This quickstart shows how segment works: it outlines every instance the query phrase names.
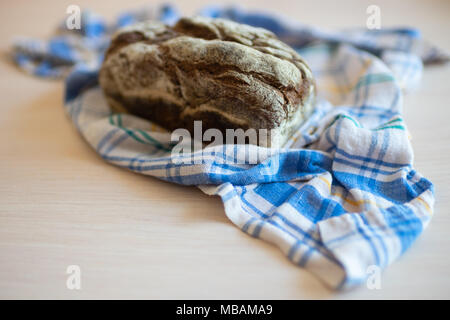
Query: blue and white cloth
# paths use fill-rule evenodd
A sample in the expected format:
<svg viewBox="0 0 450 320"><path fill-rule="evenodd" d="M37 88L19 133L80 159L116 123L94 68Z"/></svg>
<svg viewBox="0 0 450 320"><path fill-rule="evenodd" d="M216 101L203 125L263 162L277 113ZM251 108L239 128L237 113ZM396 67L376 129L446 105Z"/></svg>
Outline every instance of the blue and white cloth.
<svg viewBox="0 0 450 320"><path fill-rule="evenodd" d="M131 115L111 112L98 85L97 73L111 33L115 28L152 17L172 25L179 16L174 7L164 6L154 10L124 13L113 26L108 26L96 14L83 13L81 30L69 31L61 29L59 35L46 42L22 40L15 43L13 55L17 64L30 73L45 77L61 77L70 72L66 79L65 109L81 134L103 159L117 166L174 183L197 186L207 194L220 196L229 219L245 233L275 244L294 263L312 272L332 288L345 289L363 283L375 265L383 269L406 251L432 218L434 200L432 183L413 168L413 153L407 129L402 116L403 91L419 84L424 63L436 63L448 60L447 56L422 40L418 31L413 29L354 30L342 32L326 32L267 14L250 12L234 8L209 7L200 11L202 15L226 18L269 29L298 50L312 69L316 79L319 97L316 110L307 122L293 135L284 148L267 150L257 164L246 163L245 151L258 152L262 148L254 146L232 145L210 147L192 154L197 161L188 163L170 161L172 144L169 133L148 121Z"/></svg>

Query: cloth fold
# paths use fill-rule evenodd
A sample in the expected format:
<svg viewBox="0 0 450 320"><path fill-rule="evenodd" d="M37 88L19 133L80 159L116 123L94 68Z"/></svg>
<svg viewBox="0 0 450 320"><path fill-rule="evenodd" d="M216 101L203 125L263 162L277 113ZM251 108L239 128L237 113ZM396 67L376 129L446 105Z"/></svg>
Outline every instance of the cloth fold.
<svg viewBox="0 0 450 320"><path fill-rule="evenodd" d="M145 19L157 19L173 25L179 14L174 7L164 6L147 11L126 12L110 27L97 16L85 11L82 19L85 30L60 30L59 34L47 42L23 39L15 43L13 53L14 61L27 72L44 77L66 77L65 109L80 133L102 158L114 165L174 183L198 186L204 193L221 196L227 217L244 232L277 245L291 261L315 274L330 287L337 289L350 288L365 282L372 266L385 268L409 248L428 223L432 215L434 202L433 184L413 169L413 154L406 125L402 117L403 91L419 84L424 63L443 63L449 57L424 41L417 30L409 28L397 28L372 31L359 29L336 32L327 32L266 13L245 11L239 8L206 7L199 14L212 17L221 17L269 29L297 50L309 64L316 79L319 94L315 112L281 149L265 149L257 146L227 145L208 147L188 155L192 162L173 162L171 151L174 145L169 133L148 121L131 115L111 112L98 85L97 77L104 51L115 28ZM256 164L248 161L248 153L263 154ZM91 21L98 26L85 32Z"/></svg>

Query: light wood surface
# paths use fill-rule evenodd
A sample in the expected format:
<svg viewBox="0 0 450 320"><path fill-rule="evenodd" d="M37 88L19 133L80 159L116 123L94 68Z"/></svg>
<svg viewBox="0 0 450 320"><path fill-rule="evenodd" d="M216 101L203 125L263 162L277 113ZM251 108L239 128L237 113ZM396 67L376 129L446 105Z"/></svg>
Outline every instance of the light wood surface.
<svg viewBox="0 0 450 320"><path fill-rule="evenodd" d="M2 55L0 68L0 298L257 298L275 299L324 298L346 299L351 298L450 298L450 127L450 82L448 66L426 69L421 87L406 97L404 111L415 149L415 168L435 183L436 195L435 215L427 230L404 256L383 273L381 290L370 290L364 287L349 292L337 293L329 290L314 276L290 263L275 247L247 236L228 221L219 198L206 196L196 188L178 186L128 172L106 164L81 138L64 113L62 106L63 82L33 78L19 71ZM449 51L450 1L338 1L300 1L238 1L241 5L279 12L307 23L329 28L365 26L367 5L376 4L381 7L382 26L412 25L420 28L428 39ZM148 1L83 0L45 1L14 0L0 2L0 44L2 53L8 50L13 36L22 35L44 38L65 15L67 5L74 4L93 9L111 19L123 9L138 7ZM66 285L66 269L68 265L80 265L82 274L82 290L67 290ZM192 14L207 1L190 0L176 3L185 14Z"/></svg>

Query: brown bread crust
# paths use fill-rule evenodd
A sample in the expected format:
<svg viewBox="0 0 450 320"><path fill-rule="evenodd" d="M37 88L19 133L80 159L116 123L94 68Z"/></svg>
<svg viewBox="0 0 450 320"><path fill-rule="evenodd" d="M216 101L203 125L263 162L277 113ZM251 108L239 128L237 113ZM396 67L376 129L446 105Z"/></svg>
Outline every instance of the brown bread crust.
<svg viewBox="0 0 450 320"><path fill-rule="evenodd" d="M113 38L100 72L99 80L109 104L116 110L126 111L150 120L170 130L184 128L193 131L193 120L203 120L203 129L216 128L225 133L225 129L273 129L275 133L267 146L279 147L308 116L312 110L315 93L314 83L310 69L299 55L291 48L277 39L271 32L221 19L195 18L183 18L172 28L157 22L147 22L128 27L118 32Z"/></svg>

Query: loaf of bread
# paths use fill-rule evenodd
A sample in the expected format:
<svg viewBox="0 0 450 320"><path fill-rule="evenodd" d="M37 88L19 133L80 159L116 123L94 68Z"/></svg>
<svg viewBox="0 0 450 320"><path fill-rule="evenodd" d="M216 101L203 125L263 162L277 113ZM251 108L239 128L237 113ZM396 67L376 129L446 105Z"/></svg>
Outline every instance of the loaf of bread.
<svg viewBox="0 0 450 320"><path fill-rule="evenodd" d="M159 22L149 21L126 27L115 34L107 51L99 76L99 81L108 102L113 110L130 113L150 120L169 130L185 128L193 132L194 120L201 120L203 130L214 128L221 130L225 135L225 129L268 129L271 133L269 141L256 143L270 147L280 147L310 114L313 108L315 93L315 87L310 69L296 51L276 38L270 31L226 20L196 17L180 19L175 26L169 27Z"/></svg>

